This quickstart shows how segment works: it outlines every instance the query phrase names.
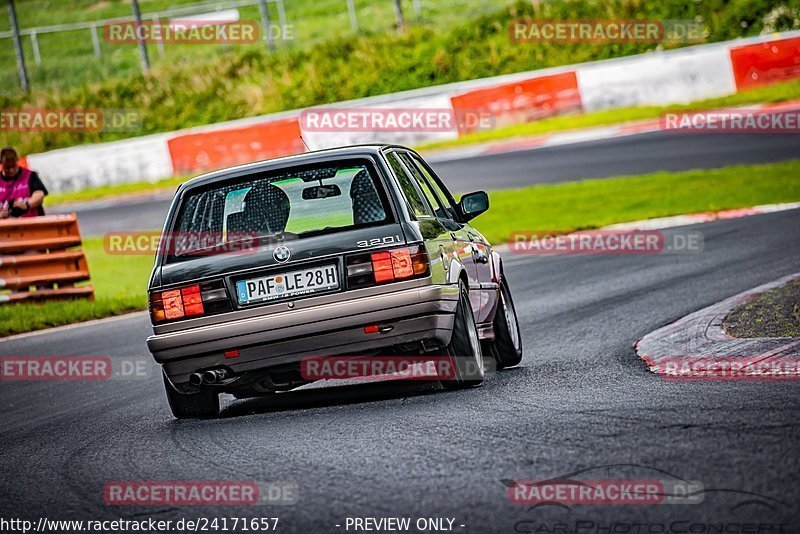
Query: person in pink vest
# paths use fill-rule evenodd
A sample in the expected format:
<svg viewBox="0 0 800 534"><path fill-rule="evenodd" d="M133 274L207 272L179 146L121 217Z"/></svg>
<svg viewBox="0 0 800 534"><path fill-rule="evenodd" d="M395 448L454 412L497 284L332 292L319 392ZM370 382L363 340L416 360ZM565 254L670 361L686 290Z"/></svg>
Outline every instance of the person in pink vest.
<svg viewBox="0 0 800 534"><path fill-rule="evenodd" d="M0 162L2 169L0 176L0 219L5 219L11 217L34 217L44 215L44 210L42 206L47 190L37 173L26 168L19 166L19 159L16 151L11 146L0 149Z"/></svg>

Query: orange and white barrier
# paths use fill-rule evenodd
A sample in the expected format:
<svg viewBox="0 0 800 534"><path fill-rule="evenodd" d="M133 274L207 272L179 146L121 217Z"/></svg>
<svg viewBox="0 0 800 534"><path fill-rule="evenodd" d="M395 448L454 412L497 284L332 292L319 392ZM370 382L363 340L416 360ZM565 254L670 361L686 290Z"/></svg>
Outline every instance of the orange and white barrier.
<svg viewBox="0 0 800 534"><path fill-rule="evenodd" d="M743 90L800 77L800 36L792 38L773 40L741 46L735 46L730 49L730 59L737 90Z"/></svg>
<svg viewBox="0 0 800 534"><path fill-rule="evenodd" d="M477 89L453 96L451 100L454 111L458 115L487 112L495 119L494 127L501 127L513 124L532 121L560 114L582 111L581 95L575 70L555 74L533 77L528 79L486 88ZM467 124L458 129L461 135L478 131L478 129Z"/></svg>
<svg viewBox="0 0 800 534"><path fill-rule="evenodd" d="M320 149L341 146L379 142L412 146L422 144L449 140L458 138L459 132L454 123L453 110L449 94L434 94L375 104L363 104L344 103L310 108L302 111L300 115L300 124L303 131L303 138L312 149ZM374 128L364 128L363 124L368 121L349 120L372 113ZM327 120L343 126L333 130L321 127ZM444 113L450 115L442 121L434 120ZM413 117L419 111L427 116ZM395 129L390 126L394 123L398 125ZM427 126L420 127L419 122ZM414 118L423 119L418 122Z"/></svg>
<svg viewBox="0 0 800 534"><path fill-rule="evenodd" d="M581 98L586 112L625 107L669 105L729 95L736 92L726 46L707 46L673 50L668 52L647 54L581 65L576 68Z"/></svg>
<svg viewBox="0 0 800 534"><path fill-rule="evenodd" d="M0 221L0 290L0 303L33 301L72 298L93 298L93 286L75 286L75 283L89 280L90 276L86 259L83 250L72 248L82 245L75 213L68 215L55 215L27 218L13 218Z"/></svg>
<svg viewBox="0 0 800 534"><path fill-rule="evenodd" d="M232 166L305 151L297 118L287 118L248 126L226 129L218 129L178 135L168 140L167 144L173 170L177 174L189 174Z"/></svg>

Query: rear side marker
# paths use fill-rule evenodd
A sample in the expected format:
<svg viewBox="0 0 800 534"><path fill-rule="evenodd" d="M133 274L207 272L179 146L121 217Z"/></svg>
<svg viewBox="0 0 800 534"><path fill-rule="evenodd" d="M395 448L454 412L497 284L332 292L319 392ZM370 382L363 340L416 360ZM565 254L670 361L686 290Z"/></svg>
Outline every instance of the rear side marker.
<svg viewBox="0 0 800 534"><path fill-rule="evenodd" d="M384 326L375 325L371 325L364 327L365 334L380 333L387 333L393 330L395 327L386 325Z"/></svg>

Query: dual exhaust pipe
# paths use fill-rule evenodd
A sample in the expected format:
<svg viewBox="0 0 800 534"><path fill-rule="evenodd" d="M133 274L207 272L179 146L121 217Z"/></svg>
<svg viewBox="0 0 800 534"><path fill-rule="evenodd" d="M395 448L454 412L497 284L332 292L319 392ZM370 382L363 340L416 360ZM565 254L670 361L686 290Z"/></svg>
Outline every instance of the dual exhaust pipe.
<svg viewBox="0 0 800 534"><path fill-rule="evenodd" d="M213 369L195 372L190 375L189 380L190 384L196 386L212 384L216 384L221 382L228 378L230 374L228 370L223 368Z"/></svg>

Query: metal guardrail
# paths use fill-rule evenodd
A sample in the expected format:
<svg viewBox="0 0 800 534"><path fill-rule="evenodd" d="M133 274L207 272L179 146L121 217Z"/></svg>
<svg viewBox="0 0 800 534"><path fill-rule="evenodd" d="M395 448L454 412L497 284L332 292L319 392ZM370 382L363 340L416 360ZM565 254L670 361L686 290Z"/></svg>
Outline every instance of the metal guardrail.
<svg viewBox="0 0 800 534"><path fill-rule="evenodd" d="M261 3L261 0L231 0L222 2L218 1L202 2L173 8L158 12L142 13L142 19L151 20L156 20L172 18L176 16L201 14L235 8L257 6ZM19 35L34 37L42 34L69 31L90 30L96 33L98 27L102 28L106 24L114 22L135 22L135 16L124 16L85 22L60 24L23 29L19 31ZM265 0L265 2L277 4L280 24L285 27L286 19L284 0ZM9 30L0 32L0 39L13 37L13 33Z"/></svg>
<svg viewBox="0 0 800 534"><path fill-rule="evenodd" d="M213 0L169 8L163 11L142 13L140 18L144 21L157 22L163 19L170 19L175 17L205 14L244 7L258 6L264 29L264 37L271 49L275 46L269 29L270 22L267 4L271 3L277 6L280 28L287 28L287 19L285 9L284 0L229 0L225 1ZM42 60L38 37L44 34L74 31L88 31L92 42L94 57L102 57L102 51L98 29L110 23L116 23L135 22L137 18L133 15L83 22L62 24L20 29L18 33L20 37L30 37L35 64L41 66ZM0 39L14 39L14 32L11 30L0 32ZM160 54L164 54L164 44L160 42L156 45Z"/></svg>

